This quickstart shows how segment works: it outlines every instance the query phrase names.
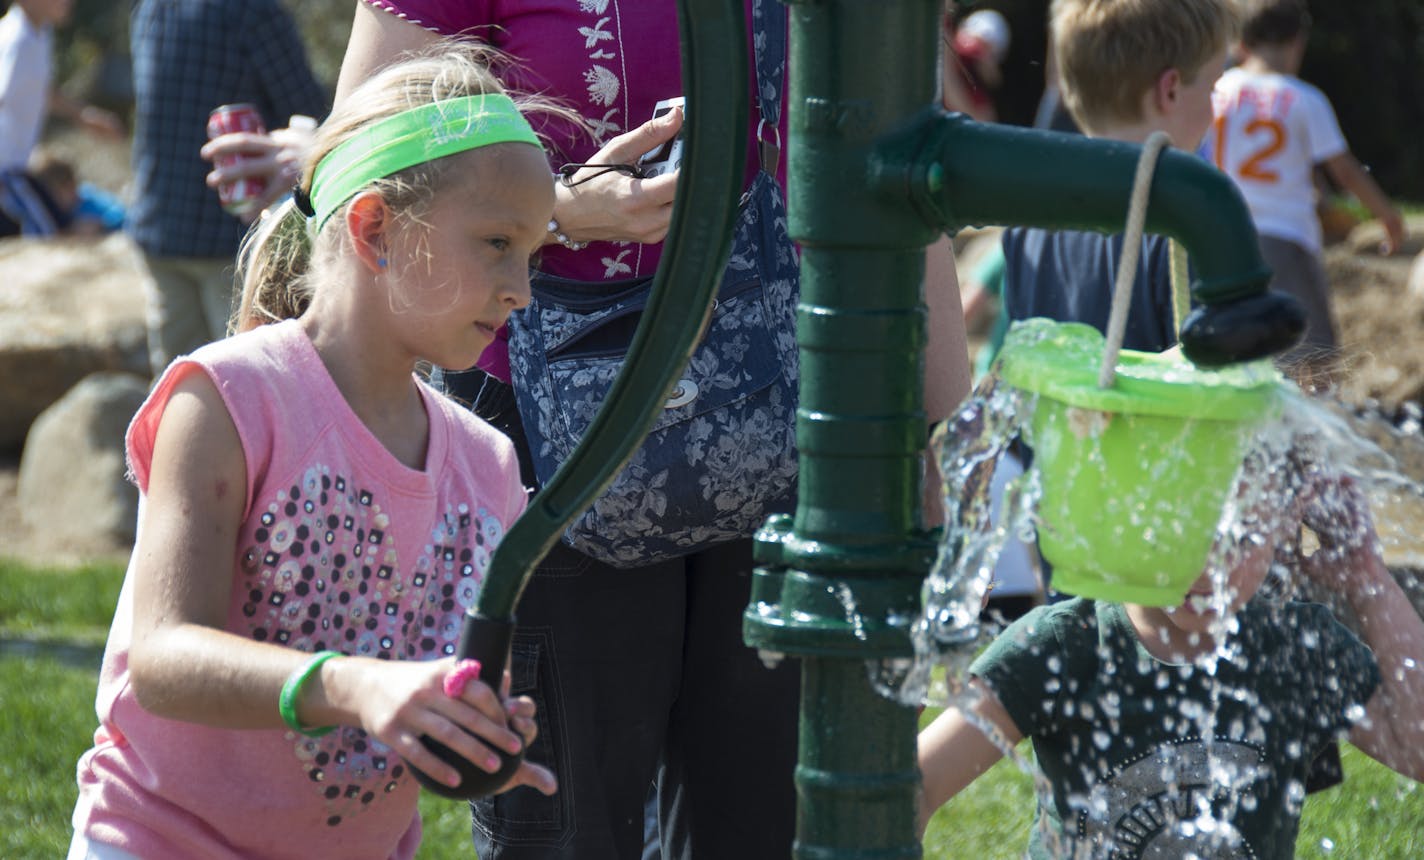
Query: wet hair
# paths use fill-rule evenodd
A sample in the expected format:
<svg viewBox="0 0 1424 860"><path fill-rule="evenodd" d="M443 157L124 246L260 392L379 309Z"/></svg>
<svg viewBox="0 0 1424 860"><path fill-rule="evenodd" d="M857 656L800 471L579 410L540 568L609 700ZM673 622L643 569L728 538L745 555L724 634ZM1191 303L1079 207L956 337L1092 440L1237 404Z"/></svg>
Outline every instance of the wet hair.
<svg viewBox="0 0 1424 860"><path fill-rule="evenodd" d="M371 123L421 105L469 96L505 92L494 73L507 60L496 51L476 44L450 40L382 69L343 99L318 129L302 166L297 187L300 196L310 194L314 171L323 157ZM347 200L314 236L309 232L309 220L291 199L255 223L244 241L238 257L238 279L242 286L240 302L229 329L238 332L301 315L309 305L321 270L349 250L349 238L343 227ZM412 166L368 184L361 190L379 193L392 213L396 231L426 229L424 218L438 190L451 184L449 174L464 153ZM548 100L511 94L522 111L580 123L577 114Z"/></svg>
<svg viewBox="0 0 1424 860"><path fill-rule="evenodd" d="M1242 0L1242 27L1241 42L1248 48L1269 45L1281 45L1290 42L1308 31L1311 21L1305 0Z"/></svg>
<svg viewBox="0 0 1424 860"><path fill-rule="evenodd" d="M1142 119L1141 100L1166 69L1178 69L1188 84L1194 82L1206 63L1235 37L1238 19L1234 0L1053 0L1050 11L1051 40L1064 102L1079 125L1090 131L1111 122L1135 122Z"/></svg>

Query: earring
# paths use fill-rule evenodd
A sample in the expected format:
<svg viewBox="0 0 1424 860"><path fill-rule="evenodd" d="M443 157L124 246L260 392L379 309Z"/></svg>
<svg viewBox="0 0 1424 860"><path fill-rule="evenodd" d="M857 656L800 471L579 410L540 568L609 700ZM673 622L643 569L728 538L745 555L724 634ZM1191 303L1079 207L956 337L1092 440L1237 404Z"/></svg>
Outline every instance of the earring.
<svg viewBox="0 0 1424 860"><path fill-rule="evenodd" d="M389 263L385 257L379 257L377 260L378 268L385 269Z"/></svg>

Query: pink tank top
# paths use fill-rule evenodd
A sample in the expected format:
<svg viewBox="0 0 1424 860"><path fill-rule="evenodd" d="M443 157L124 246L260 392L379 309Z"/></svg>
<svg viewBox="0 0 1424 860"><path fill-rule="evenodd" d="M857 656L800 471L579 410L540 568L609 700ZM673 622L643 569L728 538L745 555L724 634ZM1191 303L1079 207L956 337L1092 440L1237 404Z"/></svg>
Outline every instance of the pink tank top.
<svg viewBox="0 0 1424 860"><path fill-rule="evenodd" d="M359 420L341 395L300 325L288 320L210 345L170 366L134 419L126 437L130 468L141 493L146 493L157 427L175 384L187 373L205 372L218 389L238 430L247 467L246 506L233 567L227 631L311 653L325 649L385 659L428 660L454 653L464 610L474 603L496 543L526 503L512 446L501 434L421 384L431 428L425 469L411 470L393 457ZM418 787L402 758L357 727L343 727L316 739L285 730L241 731L214 728L151 716L137 702L128 683L132 578L125 583L107 645L98 691L96 745L81 758L75 826L91 840L149 858L410 858L419 844Z"/></svg>

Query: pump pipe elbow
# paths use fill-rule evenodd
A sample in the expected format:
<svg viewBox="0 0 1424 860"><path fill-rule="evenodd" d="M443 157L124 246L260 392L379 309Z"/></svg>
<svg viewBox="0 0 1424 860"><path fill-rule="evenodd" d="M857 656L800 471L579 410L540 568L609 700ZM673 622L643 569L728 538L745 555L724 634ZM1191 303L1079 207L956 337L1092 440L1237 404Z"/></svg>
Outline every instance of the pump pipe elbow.
<svg viewBox="0 0 1424 860"><path fill-rule="evenodd" d="M943 219L939 226L948 232L972 225L1020 226L1118 233L1122 231L1141 146L1122 142L976 122L962 115L941 113L919 129L927 144L917 149L918 157L934 162L913 168L908 175L922 178L909 192L920 212ZM1229 178L1189 152L1166 151L1154 176L1147 214L1147 232L1174 237L1187 248L1196 270L1190 293L1200 306L1187 318L1180 335L1184 354L1196 364L1210 367L1264 358L1292 346L1304 330L1304 313L1292 297L1266 290L1271 274L1260 254L1256 232L1245 202Z"/></svg>

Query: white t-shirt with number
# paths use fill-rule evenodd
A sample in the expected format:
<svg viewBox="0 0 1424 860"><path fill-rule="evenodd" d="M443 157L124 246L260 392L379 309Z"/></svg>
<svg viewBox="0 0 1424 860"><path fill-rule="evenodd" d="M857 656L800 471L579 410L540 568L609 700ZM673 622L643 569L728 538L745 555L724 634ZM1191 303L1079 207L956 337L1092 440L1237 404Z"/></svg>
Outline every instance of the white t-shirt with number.
<svg viewBox="0 0 1424 860"><path fill-rule="evenodd" d="M1213 126L1203 145L1207 157L1233 178L1243 193L1259 233L1295 242L1318 254L1322 248L1321 229L1315 208L1314 166L1349 150L1330 102L1320 90L1290 75L1260 74L1233 67L1220 78L1213 92Z"/></svg>

